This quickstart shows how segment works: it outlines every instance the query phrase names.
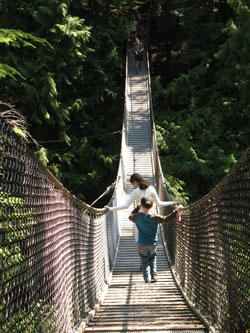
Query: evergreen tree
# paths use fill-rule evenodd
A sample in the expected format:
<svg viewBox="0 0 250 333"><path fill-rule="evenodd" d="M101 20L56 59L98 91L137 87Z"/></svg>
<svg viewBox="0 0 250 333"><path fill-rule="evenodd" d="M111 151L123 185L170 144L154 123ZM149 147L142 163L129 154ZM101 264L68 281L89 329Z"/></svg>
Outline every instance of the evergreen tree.
<svg viewBox="0 0 250 333"><path fill-rule="evenodd" d="M36 47L33 42L37 43L46 44L45 40L24 32L20 30L6 29L0 29L0 44L2 44L5 46L10 46L10 45L17 48L24 47L29 47L36 48ZM8 76L15 80L17 75L24 79L25 79L20 72L19 72L13 67L12 67L5 63L0 63L0 79Z"/></svg>
<svg viewBox="0 0 250 333"><path fill-rule="evenodd" d="M43 146L40 153L49 168L67 188L80 198L88 202L92 201L115 179L119 160L120 140L120 134L123 112L123 89L122 66L124 59L126 41L129 34L130 18L133 2L119 0L111 2L105 1L52 0L31 2L19 1L18 6L15 2L3 0L0 5L1 20L0 29L18 29L48 41L49 45L35 48L26 48L18 49L5 44L5 52L0 55L0 62L14 68L21 76L15 79L9 76L0 80L1 97L3 101L10 103L27 118L32 136Z"/></svg>
<svg viewBox="0 0 250 333"><path fill-rule="evenodd" d="M247 126L249 118L249 107L246 95L248 83L249 46L247 34L249 33L249 13L247 16L247 7L234 7L234 12L224 1L223 5L212 2L193 2L186 6L184 0L182 8L172 8L171 13L178 18L179 26L179 35L176 43L173 47L175 54L171 59L172 78L167 82L158 76L153 79L153 92L155 116L157 124L160 149L163 165L166 177L185 184L184 189L192 202L209 192L228 171L247 147L249 143L249 130ZM242 14L242 8L246 8L245 15Z"/></svg>

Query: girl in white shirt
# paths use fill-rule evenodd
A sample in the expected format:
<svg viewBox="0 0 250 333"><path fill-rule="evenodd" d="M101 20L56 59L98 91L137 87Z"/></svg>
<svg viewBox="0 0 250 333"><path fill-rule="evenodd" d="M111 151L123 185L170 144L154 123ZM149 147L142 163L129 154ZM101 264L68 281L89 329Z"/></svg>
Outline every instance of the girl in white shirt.
<svg viewBox="0 0 250 333"><path fill-rule="evenodd" d="M113 207L105 206L105 209L109 211L116 211L124 209L127 209L135 200L138 206L141 202L142 197L146 197L150 196L153 200L156 205L160 207L174 205L178 204L176 203L178 202L170 201L161 201L154 187L146 180L139 174L137 173L133 173L130 178L130 182L134 188L134 189L129 198L124 204L117 206ZM136 227L134 223L134 234L136 242L136 246L137 245L138 233L137 227Z"/></svg>
<svg viewBox="0 0 250 333"><path fill-rule="evenodd" d="M134 188L134 189L129 198L124 204L117 206L113 207L105 206L106 210L115 211L126 209L127 209L135 200L138 206L141 202L141 198L146 196L150 196L152 197L155 204L160 207L174 205L178 204L176 203L178 202L170 201L161 201L154 187L146 180L139 174L137 173L133 173L130 178L130 182Z"/></svg>

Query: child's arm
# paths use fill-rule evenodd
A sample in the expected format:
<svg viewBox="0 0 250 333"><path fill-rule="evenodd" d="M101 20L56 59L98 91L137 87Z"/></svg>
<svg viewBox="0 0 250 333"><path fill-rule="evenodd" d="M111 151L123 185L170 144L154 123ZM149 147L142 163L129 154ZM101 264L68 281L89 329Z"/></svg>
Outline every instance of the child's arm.
<svg viewBox="0 0 250 333"><path fill-rule="evenodd" d="M136 220L139 214L138 212L140 208L140 206L137 206L131 213L129 217L129 218L132 222L136 222Z"/></svg>
<svg viewBox="0 0 250 333"><path fill-rule="evenodd" d="M161 223L164 224L170 221L175 217L177 213L177 209L174 210L169 214L165 216L157 215L152 216L155 220L157 223Z"/></svg>

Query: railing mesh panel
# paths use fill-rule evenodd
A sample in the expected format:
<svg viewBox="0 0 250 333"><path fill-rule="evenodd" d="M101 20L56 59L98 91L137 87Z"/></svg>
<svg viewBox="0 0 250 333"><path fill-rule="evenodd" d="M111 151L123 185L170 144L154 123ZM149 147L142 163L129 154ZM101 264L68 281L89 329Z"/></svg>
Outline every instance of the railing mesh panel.
<svg viewBox="0 0 250 333"><path fill-rule="evenodd" d="M231 171L213 191L199 201L189 207L184 209L181 222L175 221L166 226L165 231L169 250L172 260L174 273L182 289L194 307L199 310L203 317L208 319L214 329L224 333L247 333L250 329L250 152L249 149Z"/></svg>
<svg viewBox="0 0 250 333"><path fill-rule="evenodd" d="M62 191L56 188L48 178L48 174L40 171L38 162L28 156L25 145L21 143L12 133L12 128L0 119L0 258L1 262L0 271L0 333L23 332L27 333L42 332L52 332L67 333L74 332L81 322L98 301L107 283L114 261L119 234L118 224L105 214L96 218L90 216L85 212L83 207L64 195Z"/></svg>

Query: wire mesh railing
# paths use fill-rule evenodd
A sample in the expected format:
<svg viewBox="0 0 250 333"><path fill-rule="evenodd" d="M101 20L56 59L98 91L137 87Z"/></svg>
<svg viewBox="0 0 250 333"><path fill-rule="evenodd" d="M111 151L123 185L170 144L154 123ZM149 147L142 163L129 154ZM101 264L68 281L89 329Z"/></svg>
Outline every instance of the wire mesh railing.
<svg viewBox="0 0 250 333"><path fill-rule="evenodd" d="M165 233L172 262L172 268L178 284L190 303L206 321L208 321L212 331L227 333L248 333L250 329L250 150L247 151L224 179L218 184L214 190L197 202L183 210L181 222L174 221L166 226Z"/></svg>
<svg viewBox="0 0 250 333"><path fill-rule="evenodd" d="M84 321L101 298L110 277L115 258L117 245L119 240L119 226L112 216L104 215L102 210L94 209L79 201L60 185L42 165L36 161L13 133L12 128L4 120L0 119L0 258L1 262L0 273L0 333L21 332L29 333L42 332L52 332L69 333L84 325Z"/></svg>

